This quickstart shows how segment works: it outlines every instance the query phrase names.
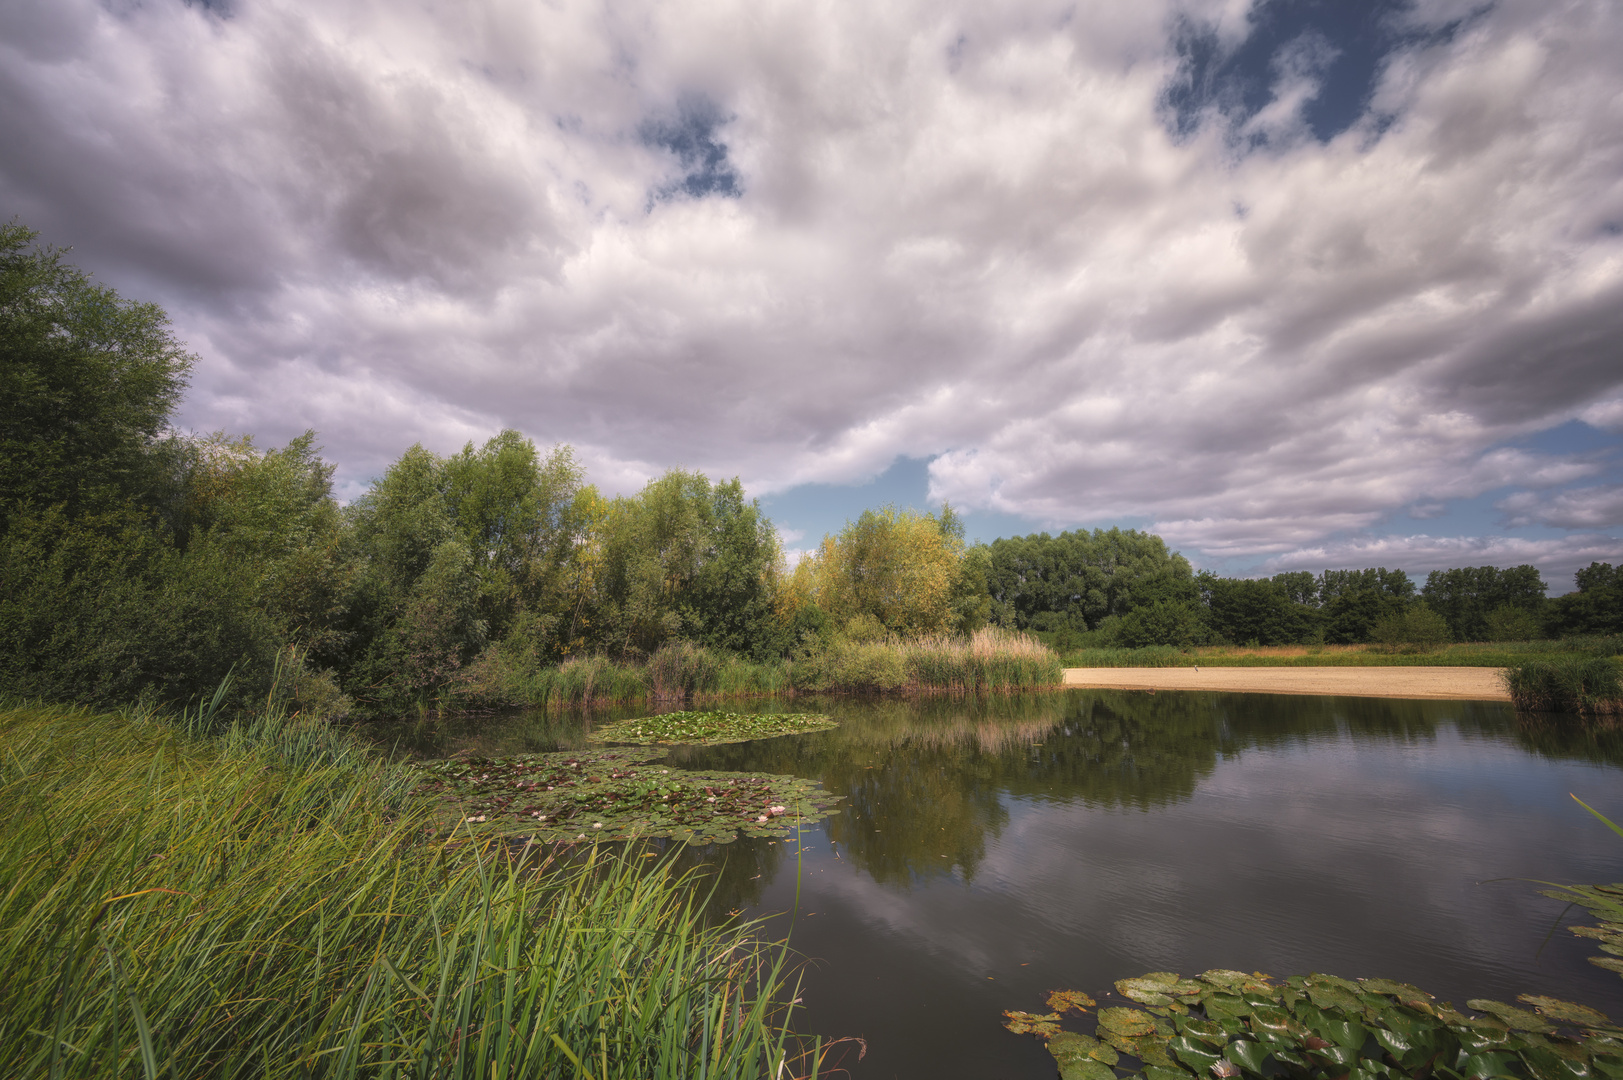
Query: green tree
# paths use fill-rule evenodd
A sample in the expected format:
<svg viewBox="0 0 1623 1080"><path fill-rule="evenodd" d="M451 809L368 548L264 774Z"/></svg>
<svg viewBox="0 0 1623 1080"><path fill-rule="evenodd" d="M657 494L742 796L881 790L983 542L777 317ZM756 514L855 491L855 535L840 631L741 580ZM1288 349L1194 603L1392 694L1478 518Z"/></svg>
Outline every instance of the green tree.
<svg viewBox="0 0 1623 1080"><path fill-rule="evenodd" d="M948 505L940 515L889 506L878 510L867 510L855 521L848 522L838 537L826 536L819 550L796 570L809 581L810 598L841 626L859 618L872 619L888 633L906 637L954 631L961 622L973 620L980 606L968 598L961 560L963 553L962 527ZM969 568L971 583L976 567Z"/></svg>
<svg viewBox="0 0 1623 1080"><path fill-rule="evenodd" d="M1551 626L1558 634L1623 634L1623 567L1615 567L1609 563L1592 562L1589 567L1578 570L1575 575L1576 590L1554 599L1551 606Z"/></svg>
<svg viewBox="0 0 1623 1080"><path fill-rule="evenodd" d="M1351 644L1369 642L1375 624L1387 615L1402 612L1415 596L1415 585L1402 570L1388 570L1383 567L1360 570L1324 570L1319 579L1320 608L1324 616L1327 641L1334 644Z"/></svg>
<svg viewBox="0 0 1623 1080"><path fill-rule="evenodd" d="M1542 617L1547 588L1535 566L1522 565L1506 569L1489 566L1458 568L1430 572L1421 594L1426 603L1445 620L1455 639L1465 641L1480 641L1489 638L1488 614L1505 604Z"/></svg>
<svg viewBox="0 0 1623 1080"><path fill-rule="evenodd" d="M36 234L14 222L0 226L0 528L28 502L40 506L63 505L71 516L86 510L106 510L126 499L155 500L167 469L161 450L168 423L194 361L170 331L167 315L155 304L126 301L63 260L63 250L34 245Z"/></svg>
<svg viewBox="0 0 1623 1080"><path fill-rule="evenodd" d="M1160 602L1194 602L1197 598L1192 568L1180 554L1169 551L1161 537L1135 530L1110 529L1000 538L990 545L987 575L993 622L1023 630L1083 632L1097 628L1106 617L1124 615L1136 608Z"/></svg>
<svg viewBox="0 0 1623 1080"><path fill-rule="evenodd" d="M1233 643L1269 645L1296 644L1314 640L1322 625L1322 617L1316 609L1294 600L1287 584L1274 580L1221 578L1204 571L1197 579L1208 611L1208 619L1213 632Z"/></svg>
<svg viewBox="0 0 1623 1080"><path fill-rule="evenodd" d="M649 483L638 495L613 501L602 529L602 564L597 583L599 641L614 652L651 652L668 640L683 639L760 658L782 654L790 644L789 629L779 617L777 596L781 575L781 555L774 530L754 499L746 501L739 479L713 484L701 473L672 470Z"/></svg>

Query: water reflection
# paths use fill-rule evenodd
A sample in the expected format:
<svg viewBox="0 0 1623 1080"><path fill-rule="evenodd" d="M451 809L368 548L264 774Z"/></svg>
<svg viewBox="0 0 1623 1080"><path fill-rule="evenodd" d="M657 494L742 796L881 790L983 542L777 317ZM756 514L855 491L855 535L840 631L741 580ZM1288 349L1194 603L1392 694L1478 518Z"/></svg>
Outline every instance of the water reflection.
<svg viewBox="0 0 1623 1080"><path fill-rule="evenodd" d="M836 730L746 744L672 750L675 763L714 769L784 772L815 778L845 799L840 814L807 829L800 844L754 840L679 853L685 864L715 870L714 911L760 915L797 909L792 944L819 963L808 972L803 1030L869 1038L869 1055L853 1076L1053 1076L1053 1063L1033 1040L1008 1035L997 1023L1002 1008L1033 1008L1057 985L1100 991L1116 979L1156 969L1192 972L1214 967L1403 978L1454 1000L1541 992L1623 1012L1618 978L1586 963L1591 947L1563 932L1544 940L1561 907L1518 879L1609 881L1623 879L1623 846L1566 797L1571 790L1614 817L1623 813L1623 748L1616 733L1585 734L1548 717L1525 722L1497 703L1082 690L1017 697L886 702L797 699L778 708L827 711L842 722ZM597 717L516 715L376 733L423 753L540 751L579 745Z"/></svg>

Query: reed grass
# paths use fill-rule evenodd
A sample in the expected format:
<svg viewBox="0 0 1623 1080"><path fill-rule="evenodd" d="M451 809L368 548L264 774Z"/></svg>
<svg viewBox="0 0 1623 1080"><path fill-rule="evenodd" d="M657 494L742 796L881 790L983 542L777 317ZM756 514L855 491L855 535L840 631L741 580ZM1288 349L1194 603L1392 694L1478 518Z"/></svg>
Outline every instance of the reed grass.
<svg viewBox="0 0 1623 1080"><path fill-rule="evenodd" d="M1596 656L1562 656L1549 659L1526 660L1507 666L1503 673L1506 687L1517 709L1540 712L1559 712L1598 716L1613 716L1623 714L1623 670L1613 658Z"/></svg>
<svg viewBox="0 0 1623 1080"><path fill-rule="evenodd" d="M429 839L427 809L409 797L405 773L332 736L275 728L275 717L205 741L149 716L109 716L62 708L0 708L0 970L0 1057L7 1077L608 1077L787 1077L798 1059L786 1029L791 991L783 947L760 943L751 924L706 925L702 892L663 863L639 870L636 858L590 853L569 866L462 839Z"/></svg>
<svg viewBox="0 0 1623 1080"><path fill-rule="evenodd" d="M1531 658L1549 659L1616 656L1623 652L1623 639L1615 637L1578 637L1527 642L1457 643L1426 651L1396 651L1380 645L1303 645L1259 647L1213 646L1192 647L1152 646L1133 649L1095 648L1072 650L1063 654L1064 667L1115 667L1432 666L1507 667Z"/></svg>

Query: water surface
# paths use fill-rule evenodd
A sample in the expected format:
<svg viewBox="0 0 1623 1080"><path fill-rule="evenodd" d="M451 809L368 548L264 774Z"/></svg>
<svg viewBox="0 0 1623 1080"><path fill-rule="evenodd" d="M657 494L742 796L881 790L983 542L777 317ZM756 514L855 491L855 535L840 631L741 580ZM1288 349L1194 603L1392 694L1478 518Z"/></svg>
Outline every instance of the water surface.
<svg viewBox="0 0 1623 1080"><path fill-rule="evenodd" d="M1593 948L1554 926L1564 907L1517 878L1580 882L1623 881L1623 843L1580 809L1568 792L1623 822L1623 746L1615 736L1590 737L1521 724L1508 706L1490 703L1228 694L1082 690L1013 697L886 702L833 699L810 703L842 721L837 730L728 746L674 749L673 762L707 768L781 772L816 778L845 799L840 814L806 829L798 842L747 840L693 854L720 870L717 908L770 916L809 960L798 1030L866 1039L867 1057L842 1061L855 1077L1053 1077L1053 1063L1036 1040L1002 1031L1001 1009L1040 1009L1046 991L1064 986L1100 995L1117 979L1159 969L1190 974L1213 967L1407 980L1450 1000L1538 993L1584 1002L1623 1017L1623 979L1585 962ZM417 753L540 751L580 745L593 718L521 714L390 730ZM805 697L766 708L809 709Z"/></svg>

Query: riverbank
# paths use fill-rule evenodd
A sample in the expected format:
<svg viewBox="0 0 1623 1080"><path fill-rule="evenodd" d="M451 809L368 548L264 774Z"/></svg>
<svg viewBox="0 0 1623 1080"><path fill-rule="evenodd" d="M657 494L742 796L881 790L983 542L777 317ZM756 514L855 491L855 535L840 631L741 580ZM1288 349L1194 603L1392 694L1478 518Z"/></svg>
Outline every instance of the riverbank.
<svg viewBox="0 0 1623 1080"><path fill-rule="evenodd" d="M1293 667L1253 667L1065 668L1064 686L1145 690L1194 690L1311 695L1511 701L1500 668L1419 666L1393 667Z"/></svg>

